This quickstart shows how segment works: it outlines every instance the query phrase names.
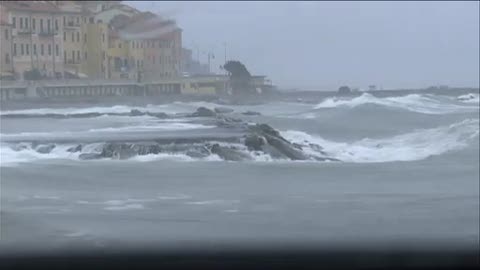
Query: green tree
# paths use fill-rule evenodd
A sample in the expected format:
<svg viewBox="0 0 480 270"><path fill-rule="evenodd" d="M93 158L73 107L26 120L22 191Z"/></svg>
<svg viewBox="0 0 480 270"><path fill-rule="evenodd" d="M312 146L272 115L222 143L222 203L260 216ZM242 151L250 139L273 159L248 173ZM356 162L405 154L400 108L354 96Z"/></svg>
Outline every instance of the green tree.
<svg viewBox="0 0 480 270"><path fill-rule="evenodd" d="M222 67L228 72L230 76L229 78L232 89L234 94L243 94L252 92L254 90L251 84L251 74L247 69L244 64L239 61L229 61Z"/></svg>

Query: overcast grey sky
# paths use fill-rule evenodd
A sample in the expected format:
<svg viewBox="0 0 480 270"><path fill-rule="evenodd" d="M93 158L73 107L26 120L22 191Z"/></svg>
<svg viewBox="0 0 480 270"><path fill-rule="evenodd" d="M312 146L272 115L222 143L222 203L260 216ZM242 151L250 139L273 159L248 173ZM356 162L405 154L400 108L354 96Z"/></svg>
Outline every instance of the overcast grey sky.
<svg viewBox="0 0 480 270"><path fill-rule="evenodd" d="M335 89L342 85L365 88L371 83L385 88L420 87L441 84L453 86L479 86L479 2L288 2L144 2L124 1L134 7L174 18L183 29L183 45L196 53L195 45L199 47L201 61L206 62L207 56L201 52L213 52L216 57L212 62L212 70L217 71L224 59L224 41L227 42L227 58L242 61L252 73L268 75L279 86L324 90Z"/></svg>

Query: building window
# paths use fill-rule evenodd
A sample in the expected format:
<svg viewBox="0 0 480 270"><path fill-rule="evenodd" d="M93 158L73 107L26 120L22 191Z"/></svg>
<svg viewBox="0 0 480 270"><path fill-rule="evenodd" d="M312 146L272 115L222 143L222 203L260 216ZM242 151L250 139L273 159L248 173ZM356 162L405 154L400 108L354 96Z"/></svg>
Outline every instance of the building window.
<svg viewBox="0 0 480 270"><path fill-rule="evenodd" d="M12 17L12 22L13 28L16 28L16 17Z"/></svg>
<svg viewBox="0 0 480 270"><path fill-rule="evenodd" d="M50 19L47 19L47 31L50 32L51 27L51 23Z"/></svg>
<svg viewBox="0 0 480 270"><path fill-rule="evenodd" d="M103 60L106 60L106 54L104 50L102 53L102 56Z"/></svg>
<svg viewBox="0 0 480 270"><path fill-rule="evenodd" d="M77 59L79 62L81 58L80 57L80 50L78 50L77 53Z"/></svg>
<svg viewBox="0 0 480 270"><path fill-rule="evenodd" d="M41 44L40 49L40 53L43 57L44 53L44 44Z"/></svg>
<svg viewBox="0 0 480 270"><path fill-rule="evenodd" d="M37 49L36 44L33 44L33 54L36 55L37 55Z"/></svg>
<svg viewBox="0 0 480 270"><path fill-rule="evenodd" d="M43 32L43 19L40 19L40 31Z"/></svg>
<svg viewBox="0 0 480 270"><path fill-rule="evenodd" d="M22 29L23 27L23 17L20 17L19 20L19 28Z"/></svg>
<svg viewBox="0 0 480 270"><path fill-rule="evenodd" d="M66 41L66 33L64 30L63 35L63 40Z"/></svg>
<svg viewBox="0 0 480 270"><path fill-rule="evenodd" d="M75 51L72 50L71 53L72 61L75 62Z"/></svg>
<svg viewBox="0 0 480 270"><path fill-rule="evenodd" d="M29 52L29 44L27 44L25 45L26 49L25 47L26 51L26 55L27 55L31 54Z"/></svg>
<svg viewBox="0 0 480 270"><path fill-rule="evenodd" d="M64 51L64 64L68 63L67 62L67 53L65 49Z"/></svg>
<svg viewBox="0 0 480 270"><path fill-rule="evenodd" d="M14 48L13 52L13 56L17 56L17 44L16 43L12 44L14 45L13 50Z"/></svg>
<svg viewBox="0 0 480 270"><path fill-rule="evenodd" d="M9 34L8 29L5 29L4 34L5 32L5 40L8 40L9 38Z"/></svg>
<svg viewBox="0 0 480 270"><path fill-rule="evenodd" d="M55 53L58 58L59 55L59 47L57 43L55 46Z"/></svg>
<svg viewBox="0 0 480 270"><path fill-rule="evenodd" d="M55 19L55 29L57 32L59 27L58 26L58 21L59 20Z"/></svg>
<svg viewBox="0 0 480 270"><path fill-rule="evenodd" d="M87 41L87 35L88 34L84 33L84 43L88 42Z"/></svg>
<svg viewBox="0 0 480 270"><path fill-rule="evenodd" d="M48 55L51 56L52 55L52 51L51 44L48 44Z"/></svg>
<svg viewBox="0 0 480 270"><path fill-rule="evenodd" d="M73 44L74 40L74 32L72 32L71 35L71 41Z"/></svg>
<svg viewBox="0 0 480 270"><path fill-rule="evenodd" d="M121 50L122 46L121 42L120 41L118 44L118 48L120 48Z"/></svg>
<svg viewBox="0 0 480 270"><path fill-rule="evenodd" d="M80 23L80 17L77 17L76 20L78 26Z"/></svg>
<svg viewBox="0 0 480 270"><path fill-rule="evenodd" d="M36 19L34 18L32 18L32 28L35 32L36 24Z"/></svg>
<svg viewBox="0 0 480 270"><path fill-rule="evenodd" d="M24 53L24 44L20 44L20 53L23 57Z"/></svg>
<svg viewBox="0 0 480 270"><path fill-rule="evenodd" d="M8 53L6 53L5 56L5 63L8 64L10 63L10 57Z"/></svg>
<svg viewBox="0 0 480 270"><path fill-rule="evenodd" d="M63 26L66 27L66 16L63 16Z"/></svg>
<svg viewBox="0 0 480 270"><path fill-rule="evenodd" d="M102 33L102 42L105 42L105 35L106 34Z"/></svg>
<svg viewBox="0 0 480 270"><path fill-rule="evenodd" d="M77 32L77 42L80 42L80 32Z"/></svg>
<svg viewBox="0 0 480 270"><path fill-rule="evenodd" d="M84 59L87 60L87 52L85 50L84 55Z"/></svg>
<svg viewBox="0 0 480 270"><path fill-rule="evenodd" d="M89 18L89 23L94 23L94 18L92 17Z"/></svg>
<svg viewBox="0 0 480 270"><path fill-rule="evenodd" d="M29 27L28 17L26 17L25 20L25 28L28 29Z"/></svg>

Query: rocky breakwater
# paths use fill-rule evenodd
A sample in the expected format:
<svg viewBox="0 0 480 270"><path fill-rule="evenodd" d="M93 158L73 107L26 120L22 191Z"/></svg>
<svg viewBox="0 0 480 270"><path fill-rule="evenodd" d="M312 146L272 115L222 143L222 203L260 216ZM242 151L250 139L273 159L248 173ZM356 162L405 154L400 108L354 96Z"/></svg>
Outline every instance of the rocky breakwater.
<svg viewBox="0 0 480 270"><path fill-rule="evenodd" d="M207 130L199 135L191 130L175 132L170 135L160 134L151 138L145 139L140 138L131 140L110 140L81 142L70 144L66 147L60 147L69 155L76 154L80 160L108 159L116 159L120 160L129 159L136 156L165 154L166 155L182 155L194 159L205 159L211 157L218 159L230 161L243 161L256 160L260 156L267 156L274 160L284 160L339 161L324 153L321 146L306 142L302 144L293 143L284 138L279 131L267 124L252 123L230 116L233 110L226 108L219 109L215 111L201 106L195 112L188 114L171 116L161 113L152 114L148 112L134 111L130 112L131 115L153 115L159 118L183 118L195 123L207 123L216 127L211 131ZM34 142L30 146L23 141L22 149L29 148L43 154L47 154L58 146L56 142ZM309 151L304 151L307 147Z"/></svg>

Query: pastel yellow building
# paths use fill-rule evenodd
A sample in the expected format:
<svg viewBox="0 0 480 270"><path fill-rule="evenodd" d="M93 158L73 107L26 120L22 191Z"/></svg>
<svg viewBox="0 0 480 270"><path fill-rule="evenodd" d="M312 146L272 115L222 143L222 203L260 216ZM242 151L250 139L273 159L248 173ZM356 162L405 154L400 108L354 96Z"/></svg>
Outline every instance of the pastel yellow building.
<svg viewBox="0 0 480 270"><path fill-rule="evenodd" d="M84 71L89 78L104 79L108 78L107 68L108 62L107 58L108 42L108 25L104 23L99 22L95 23L89 23L85 25L85 32L87 37L86 48L87 53L86 57L86 61L84 67Z"/></svg>
<svg viewBox="0 0 480 270"><path fill-rule="evenodd" d="M11 33L12 65L12 69L17 79L23 79L26 71L38 70L42 76L52 78L57 77L62 77L64 69L62 58L63 52L63 41L59 34L63 32L63 26L61 23L61 10L55 5L49 2L43 1L2 1L0 4L2 19L11 25Z"/></svg>
<svg viewBox="0 0 480 270"><path fill-rule="evenodd" d="M6 17L6 14L0 14L0 73L0 79L13 79L13 69L12 46L12 26L5 20L3 20L4 16Z"/></svg>

